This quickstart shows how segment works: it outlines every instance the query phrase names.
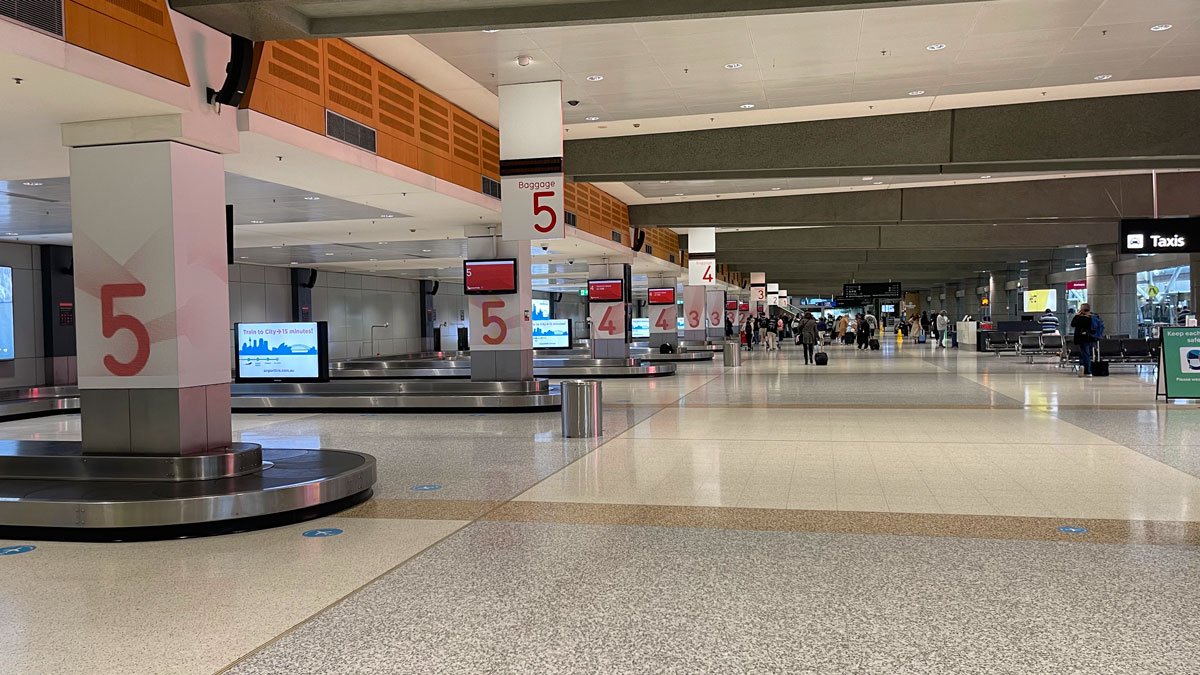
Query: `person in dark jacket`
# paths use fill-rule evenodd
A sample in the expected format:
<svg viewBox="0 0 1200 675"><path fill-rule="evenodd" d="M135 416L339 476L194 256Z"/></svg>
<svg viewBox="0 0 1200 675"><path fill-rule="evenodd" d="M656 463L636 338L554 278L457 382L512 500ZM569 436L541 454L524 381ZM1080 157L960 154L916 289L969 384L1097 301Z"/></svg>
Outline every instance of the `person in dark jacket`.
<svg viewBox="0 0 1200 675"><path fill-rule="evenodd" d="M818 339L818 324L811 313L805 313L803 317L799 320L797 332L797 339L803 348L804 356L804 362L806 365L815 362L815 349Z"/></svg>
<svg viewBox="0 0 1200 675"><path fill-rule="evenodd" d="M1079 347L1080 353L1080 366L1079 377L1092 377L1092 354L1096 340L1093 334L1093 324L1090 304L1084 303L1071 321L1070 325L1073 332L1073 343Z"/></svg>

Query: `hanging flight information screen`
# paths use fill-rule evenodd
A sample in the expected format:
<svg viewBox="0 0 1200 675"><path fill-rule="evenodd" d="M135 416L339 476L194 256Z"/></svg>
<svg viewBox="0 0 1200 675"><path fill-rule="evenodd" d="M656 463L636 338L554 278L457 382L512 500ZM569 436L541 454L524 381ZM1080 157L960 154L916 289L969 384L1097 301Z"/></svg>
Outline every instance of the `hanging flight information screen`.
<svg viewBox="0 0 1200 675"><path fill-rule="evenodd" d="M675 288L652 288L648 289L648 299L647 301L649 305L671 305L675 304Z"/></svg>
<svg viewBox="0 0 1200 675"><path fill-rule="evenodd" d="M517 292L516 259L496 259L494 260L482 260L464 261L464 293L470 295L511 294Z"/></svg>
<svg viewBox="0 0 1200 675"><path fill-rule="evenodd" d="M294 322L290 323L235 323L235 334L237 341L237 356L236 377L240 380L309 381L326 379L328 375L327 330L325 322Z"/></svg>
<svg viewBox="0 0 1200 675"><path fill-rule="evenodd" d="M623 281L619 279L611 280L588 280L588 296L590 302L620 302L624 300Z"/></svg>

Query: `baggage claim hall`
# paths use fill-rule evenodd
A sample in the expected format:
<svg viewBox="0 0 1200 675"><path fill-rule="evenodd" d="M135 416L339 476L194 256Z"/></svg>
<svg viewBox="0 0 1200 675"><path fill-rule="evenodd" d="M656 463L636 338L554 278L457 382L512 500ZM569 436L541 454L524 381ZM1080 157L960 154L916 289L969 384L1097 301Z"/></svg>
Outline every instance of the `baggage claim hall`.
<svg viewBox="0 0 1200 675"><path fill-rule="evenodd" d="M341 0L0 0L0 675L530 674L1200 674L1200 327L1200 3L1195 0Z"/></svg>

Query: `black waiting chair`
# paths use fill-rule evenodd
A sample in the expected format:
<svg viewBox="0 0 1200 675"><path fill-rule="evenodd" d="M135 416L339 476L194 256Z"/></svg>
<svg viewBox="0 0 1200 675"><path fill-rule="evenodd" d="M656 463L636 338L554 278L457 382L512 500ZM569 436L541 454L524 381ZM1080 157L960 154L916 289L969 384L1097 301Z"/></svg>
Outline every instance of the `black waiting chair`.
<svg viewBox="0 0 1200 675"><path fill-rule="evenodd" d="M1101 338L1098 343L1098 352L1100 360L1111 361L1124 361L1124 355L1121 340L1112 338Z"/></svg>
<svg viewBox="0 0 1200 675"><path fill-rule="evenodd" d="M1127 339L1122 341L1122 349L1125 360L1129 362L1153 362L1155 358L1150 342L1144 339Z"/></svg>

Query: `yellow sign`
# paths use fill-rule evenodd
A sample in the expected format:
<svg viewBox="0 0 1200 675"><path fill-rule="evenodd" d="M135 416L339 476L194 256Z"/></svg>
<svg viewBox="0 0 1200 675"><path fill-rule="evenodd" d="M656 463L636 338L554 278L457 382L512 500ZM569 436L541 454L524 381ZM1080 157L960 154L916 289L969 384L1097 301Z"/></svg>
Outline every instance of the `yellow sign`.
<svg viewBox="0 0 1200 675"><path fill-rule="evenodd" d="M1148 292L1150 299L1155 299L1160 293L1160 289L1154 285L1149 285L1148 288Z"/></svg>
<svg viewBox="0 0 1200 675"><path fill-rule="evenodd" d="M1043 312L1048 309L1052 310L1056 310L1056 291L1053 289L1033 289L1025 291L1025 306L1024 308L1026 312Z"/></svg>
<svg viewBox="0 0 1200 675"><path fill-rule="evenodd" d="M985 307L989 305L990 303L989 299L988 297L985 297L981 298L981 305Z"/></svg>

